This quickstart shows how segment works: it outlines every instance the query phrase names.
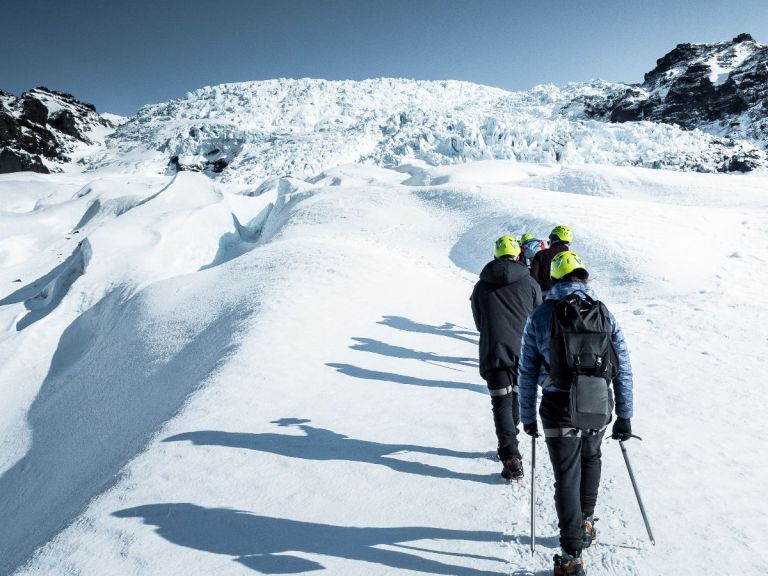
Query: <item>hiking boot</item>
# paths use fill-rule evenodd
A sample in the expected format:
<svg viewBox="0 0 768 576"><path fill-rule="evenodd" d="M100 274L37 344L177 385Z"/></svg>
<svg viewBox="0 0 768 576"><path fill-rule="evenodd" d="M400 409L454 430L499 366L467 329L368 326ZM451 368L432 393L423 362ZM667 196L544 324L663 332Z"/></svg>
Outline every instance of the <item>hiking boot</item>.
<svg viewBox="0 0 768 576"><path fill-rule="evenodd" d="M508 481L518 481L522 479L524 475L524 471L521 457L513 457L510 459L503 461L503 468L501 474L504 479Z"/></svg>
<svg viewBox="0 0 768 576"><path fill-rule="evenodd" d="M587 548L595 541L597 536L597 532L595 524L599 519L592 516L584 518L582 526L582 547Z"/></svg>
<svg viewBox="0 0 768 576"><path fill-rule="evenodd" d="M554 576L586 576L586 573L583 560L580 554L577 556L572 556L565 552L561 555L554 555Z"/></svg>

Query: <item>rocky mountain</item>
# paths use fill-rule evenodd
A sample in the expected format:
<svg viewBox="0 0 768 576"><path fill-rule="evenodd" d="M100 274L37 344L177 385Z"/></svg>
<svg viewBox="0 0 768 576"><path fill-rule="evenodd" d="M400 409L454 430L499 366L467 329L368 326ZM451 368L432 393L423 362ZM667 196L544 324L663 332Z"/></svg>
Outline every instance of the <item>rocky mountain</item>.
<svg viewBox="0 0 768 576"><path fill-rule="evenodd" d="M645 75L644 83L620 88L587 100L588 115L614 122L631 122L643 120L675 124L688 129L700 129L712 134L750 140L758 144L764 149L768 147L768 47L757 42L748 34L741 34L730 41L713 44L680 44L658 61L656 67Z"/></svg>
<svg viewBox="0 0 768 576"><path fill-rule="evenodd" d="M0 173L20 171L32 171L45 173L61 170L62 165L70 162L103 145L105 136L115 128L113 122L100 116L92 104L80 102L72 95L43 87L39 87L26 92L19 97L0 91Z"/></svg>

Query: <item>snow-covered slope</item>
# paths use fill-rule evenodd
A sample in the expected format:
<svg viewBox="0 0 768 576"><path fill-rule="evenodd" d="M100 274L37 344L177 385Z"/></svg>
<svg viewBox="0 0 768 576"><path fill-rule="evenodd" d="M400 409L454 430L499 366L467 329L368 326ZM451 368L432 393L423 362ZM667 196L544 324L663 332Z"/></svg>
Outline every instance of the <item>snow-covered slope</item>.
<svg viewBox="0 0 768 576"><path fill-rule="evenodd" d="M135 117L117 129L106 150L93 159L93 169L165 173L182 169L201 170L224 181L253 183L270 175L304 177L347 162L361 162L390 167L415 159L438 165L486 159L513 159L524 162L595 163L709 172L753 169L768 166L765 153L749 141L735 141L652 121L615 124L589 118L584 103L595 97L618 90L618 85L601 82L573 84L561 88L546 86L515 93L459 81L434 82L396 79L375 79L362 82L284 79L207 87L191 93L184 98L142 108Z"/></svg>
<svg viewBox="0 0 768 576"><path fill-rule="evenodd" d="M0 573L19 574L274 574L279 573L483 575L548 573L557 543L551 472L540 441L537 475L537 553L528 553L528 488L500 484L489 401L476 369L477 347L467 297L497 235L528 230L544 235L556 222L571 224L595 286L624 327L636 373L635 430L645 441L628 443L658 544L649 546L617 445L606 440L599 514L600 542L586 553L589 574L759 573L768 560L763 543L768 514L762 491L768 480L765 451L753 425L764 393L754 377L765 372L766 275L768 178L672 172L628 167L533 165L508 160L437 166L414 162L392 169L346 164L306 180L274 177L251 185L229 184L192 173L170 175L0 175L0 390L5 408L0 416ZM522 444L527 465L531 444Z"/></svg>

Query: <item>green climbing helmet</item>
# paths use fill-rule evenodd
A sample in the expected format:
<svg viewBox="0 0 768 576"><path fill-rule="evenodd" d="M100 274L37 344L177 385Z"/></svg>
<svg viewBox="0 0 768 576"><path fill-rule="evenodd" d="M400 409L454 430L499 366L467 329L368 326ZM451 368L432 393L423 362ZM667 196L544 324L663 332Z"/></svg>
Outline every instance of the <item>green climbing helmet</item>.
<svg viewBox="0 0 768 576"><path fill-rule="evenodd" d="M571 251L565 251L557 254L551 262L550 271L550 275L552 279L559 280L578 269L584 270L588 275L583 259L576 253Z"/></svg>
<svg viewBox="0 0 768 576"><path fill-rule="evenodd" d="M550 234L550 238L554 236L555 237L559 238L560 241L570 243L573 239L573 235L572 231L570 227L565 225L559 225L554 227Z"/></svg>
<svg viewBox="0 0 768 576"><path fill-rule="evenodd" d="M503 256L510 256L515 257L519 256L521 249L519 243L512 236L504 235L497 240L495 244L495 250L494 254L495 258L499 258Z"/></svg>
<svg viewBox="0 0 768 576"><path fill-rule="evenodd" d="M533 239L536 237L531 233L525 233L521 236L520 243L521 245L528 241L529 240Z"/></svg>

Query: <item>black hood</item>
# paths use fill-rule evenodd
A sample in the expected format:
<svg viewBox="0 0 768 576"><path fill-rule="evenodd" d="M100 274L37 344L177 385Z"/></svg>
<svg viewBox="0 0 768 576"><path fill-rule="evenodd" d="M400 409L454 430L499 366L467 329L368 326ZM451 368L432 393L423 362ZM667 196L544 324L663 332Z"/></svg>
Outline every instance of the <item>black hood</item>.
<svg viewBox="0 0 768 576"><path fill-rule="evenodd" d="M480 279L485 282L495 285L504 286L512 284L526 276L530 276L529 270L522 264L508 258L501 258L490 262L484 267L480 274Z"/></svg>

